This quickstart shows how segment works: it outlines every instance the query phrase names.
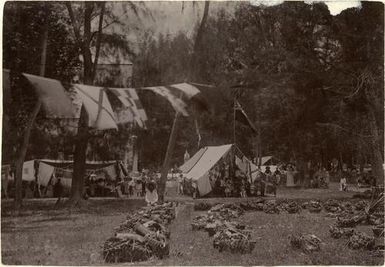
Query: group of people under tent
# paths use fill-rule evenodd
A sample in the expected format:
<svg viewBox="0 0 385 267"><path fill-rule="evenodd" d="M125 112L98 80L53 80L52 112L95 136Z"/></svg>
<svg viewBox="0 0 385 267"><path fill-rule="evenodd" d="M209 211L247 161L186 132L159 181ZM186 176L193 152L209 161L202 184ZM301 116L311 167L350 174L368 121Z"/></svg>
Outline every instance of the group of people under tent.
<svg viewBox="0 0 385 267"><path fill-rule="evenodd" d="M148 204L155 204L158 200L157 188L157 184L159 180L159 173L151 172L147 170L143 170L141 173L134 174L134 173L130 174L123 178L121 182L117 183L123 195L130 197L144 197Z"/></svg>

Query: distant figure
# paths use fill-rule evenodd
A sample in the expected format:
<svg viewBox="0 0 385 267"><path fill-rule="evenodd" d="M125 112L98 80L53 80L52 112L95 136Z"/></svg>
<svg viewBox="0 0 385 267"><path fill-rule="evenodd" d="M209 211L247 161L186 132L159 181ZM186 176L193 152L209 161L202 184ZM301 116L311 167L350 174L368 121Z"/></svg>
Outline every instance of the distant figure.
<svg viewBox="0 0 385 267"><path fill-rule="evenodd" d="M226 197L230 197L231 195L231 190L232 192L231 188L232 184L231 186L231 180L229 179L227 179L225 185L225 195Z"/></svg>
<svg viewBox="0 0 385 267"><path fill-rule="evenodd" d="M133 196L134 193L133 192L135 186L135 182L133 178L130 178L130 179L128 183L128 192L129 196Z"/></svg>
<svg viewBox="0 0 385 267"><path fill-rule="evenodd" d="M241 198L246 198L246 183L245 179L242 179L241 184L240 192Z"/></svg>
<svg viewBox="0 0 385 267"><path fill-rule="evenodd" d="M142 185L141 189L142 193L141 191L141 196L144 197L146 193L146 189L147 177L146 175L143 175L141 181L141 187Z"/></svg>
<svg viewBox="0 0 385 267"><path fill-rule="evenodd" d="M295 186L294 179L294 169L292 165L288 165L286 172L287 179L286 180L286 186L289 187L293 187Z"/></svg>
<svg viewBox="0 0 385 267"><path fill-rule="evenodd" d="M58 197L58 199L55 205L60 203L63 192L63 188L64 189L60 178L58 178L56 183L55 184L53 189L54 193L54 197Z"/></svg>
<svg viewBox="0 0 385 267"><path fill-rule="evenodd" d="M184 162L186 162L190 159L190 155L186 149L184 156Z"/></svg>
<svg viewBox="0 0 385 267"><path fill-rule="evenodd" d="M148 205L152 205L156 203L157 203L158 199L157 189L156 188L156 184L154 180L151 180L148 184L147 182L146 191L145 200Z"/></svg>
<svg viewBox="0 0 385 267"><path fill-rule="evenodd" d="M139 197L141 196L142 187L142 183L140 179L137 179L135 185L136 196Z"/></svg>
<svg viewBox="0 0 385 267"><path fill-rule="evenodd" d="M340 183L340 191L347 191L347 183L346 178L345 176L341 176Z"/></svg>
<svg viewBox="0 0 385 267"><path fill-rule="evenodd" d="M178 195L183 195L183 183L184 177L183 179L183 174L180 174L178 178L178 183L177 188L178 186L177 191Z"/></svg>
<svg viewBox="0 0 385 267"><path fill-rule="evenodd" d="M198 194L198 190L196 181L192 181L192 189L193 199L196 199Z"/></svg>

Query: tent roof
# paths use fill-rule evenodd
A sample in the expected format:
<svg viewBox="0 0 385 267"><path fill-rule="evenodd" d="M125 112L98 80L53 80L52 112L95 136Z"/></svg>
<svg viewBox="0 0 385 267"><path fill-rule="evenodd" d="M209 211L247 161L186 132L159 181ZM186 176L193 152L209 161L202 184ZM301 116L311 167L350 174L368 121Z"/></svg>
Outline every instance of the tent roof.
<svg viewBox="0 0 385 267"><path fill-rule="evenodd" d="M192 168L191 168L189 172L186 173L186 177L189 178L193 178L191 179L196 180L200 178L214 166L222 157L226 155L231 148L233 144L227 144L229 145L215 146L210 146L206 147L203 153Z"/></svg>
<svg viewBox="0 0 385 267"><path fill-rule="evenodd" d="M38 161L43 162L52 166L57 167L62 167L62 168L73 164L73 160L61 160L43 159L37 159ZM89 169L95 169L105 167L116 163L116 161L87 161L86 164L86 168Z"/></svg>
<svg viewBox="0 0 385 267"><path fill-rule="evenodd" d="M273 156L265 156L261 158L261 165L265 165L267 162L273 158Z"/></svg>
<svg viewBox="0 0 385 267"><path fill-rule="evenodd" d="M207 147L203 148L202 148L196 153L179 168L183 173L186 173L190 171L200 159L204 153L207 149Z"/></svg>

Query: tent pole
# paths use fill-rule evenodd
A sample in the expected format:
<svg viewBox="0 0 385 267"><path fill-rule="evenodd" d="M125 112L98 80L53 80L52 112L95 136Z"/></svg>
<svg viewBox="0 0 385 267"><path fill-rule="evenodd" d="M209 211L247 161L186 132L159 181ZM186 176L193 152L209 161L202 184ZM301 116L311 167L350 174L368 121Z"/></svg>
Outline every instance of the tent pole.
<svg viewBox="0 0 385 267"><path fill-rule="evenodd" d="M162 169L161 176L159 184L159 200L161 203L164 202L165 189L166 185L167 177L170 165L171 157L173 153L174 148L177 135L179 116L180 118L180 113L176 112L169 140L165 157Z"/></svg>

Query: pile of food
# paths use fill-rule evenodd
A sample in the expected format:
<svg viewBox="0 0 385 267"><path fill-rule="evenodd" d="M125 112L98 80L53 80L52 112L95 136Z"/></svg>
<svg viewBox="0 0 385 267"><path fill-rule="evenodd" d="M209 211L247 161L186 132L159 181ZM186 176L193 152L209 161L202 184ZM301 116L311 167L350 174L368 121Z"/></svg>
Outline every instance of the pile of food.
<svg viewBox="0 0 385 267"><path fill-rule="evenodd" d="M250 232L246 230L246 226L239 223L234 220L243 214L244 210L238 204L217 204L210 209L206 214L196 216L191 224L193 230L203 230L207 232L210 237L214 235L213 246L220 251L228 251L234 253L249 253L255 248L255 242L251 240Z"/></svg>
<svg viewBox="0 0 385 267"><path fill-rule="evenodd" d="M234 227L227 227L220 230L214 235L213 246L221 252L224 251L228 251L234 253L239 253L243 254L252 252L255 246L255 242L251 240L250 234L248 231L237 229Z"/></svg>
<svg viewBox="0 0 385 267"><path fill-rule="evenodd" d="M342 238L346 238L351 237L354 233L354 229L352 228L342 228L335 225L331 225L333 226L330 226L329 231L332 237L336 239Z"/></svg>
<svg viewBox="0 0 385 267"><path fill-rule="evenodd" d="M249 201L240 203L240 207L245 210L248 211L263 211L265 199L257 199L253 201Z"/></svg>
<svg viewBox="0 0 385 267"><path fill-rule="evenodd" d="M300 249L307 253L320 250L320 246L322 241L316 236L312 234L308 234L304 235L300 234L298 235L291 235L290 234L289 239L291 246L297 249Z"/></svg>
<svg viewBox="0 0 385 267"><path fill-rule="evenodd" d="M280 213L281 209L280 206L276 200L267 200L264 205L263 210L265 213L272 214L276 213L276 214Z"/></svg>
<svg viewBox="0 0 385 267"><path fill-rule="evenodd" d="M358 201L357 204L356 202L354 206L356 211L361 211L365 210L365 209L368 205L368 203L366 201L362 200Z"/></svg>
<svg viewBox="0 0 385 267"><path fill-rule="evenodd" d="M323 206L324 206L324 209L328 212L334 213L341 212L343 209L339 202L335 200L331 199L330 199L326 201Z"/></svg>
<svg viewBox="0 0 385 267"><path fill-rule="evenodd" d="M103 255L105 262L112 263L131 262L144 261L154 256L161 258L169 255L169 242L170 232L166 226L175 218L175 203L169 202L161 205L157 205L143 208L136 212L128 216L126 221L118 227L116 228L115 235L107 240L104 244L103 249Z"/></svg>
<svg viewBox="0 0 385 267"><path fill-rule="evenodd" d="M209 215L213 215L217 217L219 217L225 220L228 220L237 218L243 214L245 212L244 211L239 205L232 203L228 204L218 204L212 207L208 212Z"/></svg>
<svg viewBox="0 0 385 267"><path fill-rule="evenodd" d="M283 201L280 205L280 209L287 212L292 214L295 213L299 213L301 211L301 207L297 202L293 201Z"/></svg>
<svg viewBox="0 0 385 267"><path fill-rule="evenodd" d="M375 244L375 239L365 234L360 232L355 232L350 238L347 244L349 248L354 249L360 249L362 248L370 250L373 249L373 248Z"/></svg>
<svg viewBox="0 0 385 267"><path fill-rule="evenodd" d="M302 204L302 208L309 210L310 212L317 213L321 212L322 208L321 202L317 201L311 200L313 201L306 202Z"/></svg>
<svg viewBox="0 0 385 267"><path fill-rule="evenodd" d="M344 216L337 217L337 222L336 222L338 227L346 228L350 228L354 227L361 222L365 218L361 215L359 215L347 216L346 215Z"/></svg>

